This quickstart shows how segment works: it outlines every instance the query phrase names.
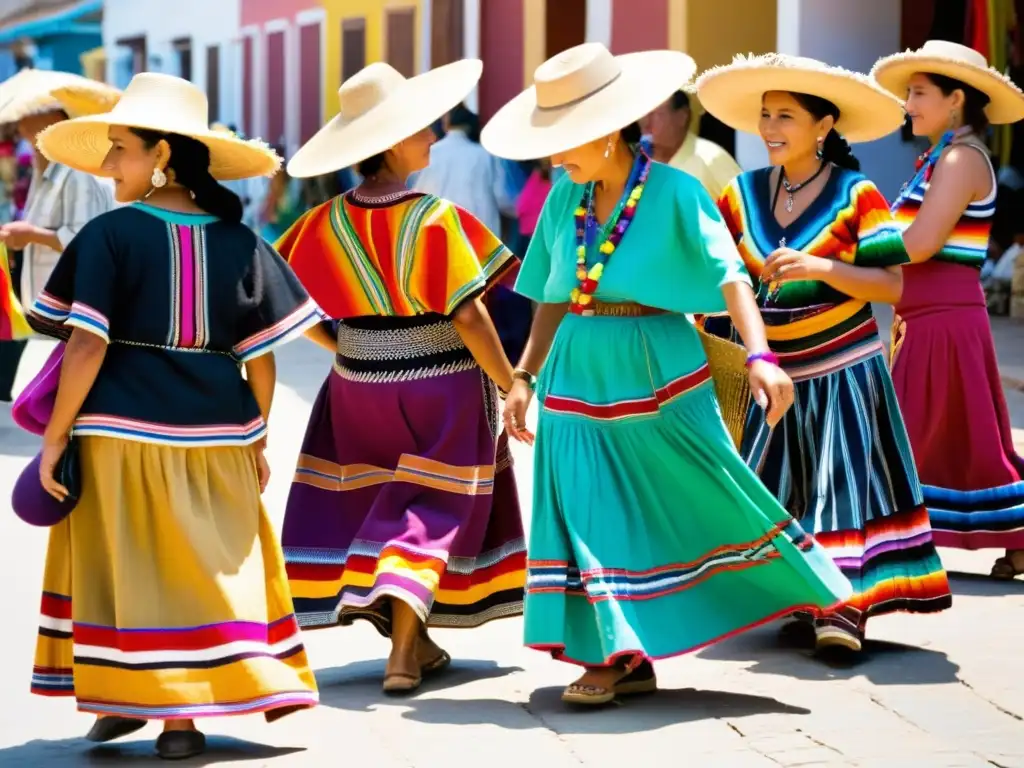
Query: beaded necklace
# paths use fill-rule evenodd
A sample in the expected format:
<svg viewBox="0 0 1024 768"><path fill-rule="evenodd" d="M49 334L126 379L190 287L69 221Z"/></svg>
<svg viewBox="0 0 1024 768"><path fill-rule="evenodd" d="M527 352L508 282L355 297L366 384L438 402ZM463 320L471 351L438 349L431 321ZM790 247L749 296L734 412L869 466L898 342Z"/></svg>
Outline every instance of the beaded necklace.
<svg viewBox="0 0 1024 768"><path fill-rule="evenodd" d="M622 197L604 227L598 227L594 213L594 182L587 185L580 203L575 212L577 265L576 274L578 285L570 294L570 312L580 315L593 315L592 301L607 262L617 248L635 214L637 204L642 195L652 162L645 153L639 151ZM596 234L600 235L593 263L588 266L587 259L590 246L594 243Z"/></svg>
<svg viewBox="0 0 1024 768"><path fill-rule="evenodd" d="M955 131L950 130L944 133L938 142L919 156L915 164L916 172L912 179L903 185L899 194L890 207L891 212L895 212L922 182L929 183L935 167L943 152L956 138L965 135L971 131L970 126L965 126Z"/></svg>

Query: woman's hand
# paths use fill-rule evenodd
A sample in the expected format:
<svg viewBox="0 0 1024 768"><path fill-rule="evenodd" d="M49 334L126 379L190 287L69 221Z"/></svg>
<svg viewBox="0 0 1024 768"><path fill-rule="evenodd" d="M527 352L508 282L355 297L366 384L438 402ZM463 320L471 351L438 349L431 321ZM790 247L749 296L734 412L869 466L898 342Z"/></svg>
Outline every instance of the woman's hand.
<svg viewBox="0 0 1024 768"><path fill-rule="evenodd" d="M528 383L522 379L515 378L505 401L503 420L507 434L515 439L528 445L533 445L536 436L526 428L526 413L533 396L533 392Z"/></svg>
<svg viewBox="0 0 1024 768"><path fill-rule="evenodd" d="M68 495L68 489L54 479L54 473L57 465L66 449L69 440L68 435L65 434L59 437L45 440L43 445L40 464L40 482L45 491L59 501L64 501Z"/></svg>
<svg viewBox="0 0 1024 768"><path fill-rule="evenodd" d="M767 423L771 429L780 421L793 402L794 396L794 389L792 380L781 368L769 362L762 360L756 360L749 367L749 381L752 395L757 403L763 408L767 410Z"/></svg>
<svg viewBox="0 0 1024 768"><path fill-rule="evenodd" d="M789 248L779 248L770 254L763 266L760 278L762 283L776 283L805 280L823 280L830 270L833 263L831 260L815 256Z"/></svg>
<svg viewBox="0 0 1024 768"><path fill-rule="evenodd" d="M271 472L269 464L265 456L264 450L261 446L256 452L256 458L258 479L260 488L260 494L264 493L269 483Z"/></svg>

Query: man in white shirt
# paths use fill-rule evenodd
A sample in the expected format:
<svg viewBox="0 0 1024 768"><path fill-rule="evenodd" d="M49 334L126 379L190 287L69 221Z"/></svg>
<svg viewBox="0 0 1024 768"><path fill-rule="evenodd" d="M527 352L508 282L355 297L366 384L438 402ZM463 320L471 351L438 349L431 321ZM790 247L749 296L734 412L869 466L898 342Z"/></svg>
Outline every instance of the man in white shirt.
<svg viewBox="0 0 1024 768"><path fill-rule="evenodd" d="M444 120L446 135L431 147L430 163L412 184L415 190L445 199L470 212L500 238L502 234L501 215L515 217L516 191L507 179L503 163L484 149L477 140L479 129L477 116L463 105L458 105Z"/></svg>
<svg viewBox="0 0 1024 768"><path fill-rule="evenodd" d="M34 156L33 174L23 219L0 226L0 241L6 245L9 252L22 250L20 297L23 304L30 305L43 288L63 250L88 221L114 207L113 189L109 182L58 164L51 163L37 151ZM35 106L26 114L20 114L9 105L2 111L5 120L17 119L19 133L26 140L34 143L36 135L50 125L69 118L56 101ZM0 352L0 401L10 401L15 377L25 342L3 343Z"/></svg>

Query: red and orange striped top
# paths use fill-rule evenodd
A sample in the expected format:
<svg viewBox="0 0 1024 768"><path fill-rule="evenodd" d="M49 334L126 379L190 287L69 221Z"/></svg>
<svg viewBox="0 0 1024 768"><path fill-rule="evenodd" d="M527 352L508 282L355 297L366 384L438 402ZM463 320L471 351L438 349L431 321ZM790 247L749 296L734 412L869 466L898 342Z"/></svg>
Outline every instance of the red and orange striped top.
<svg viewBox="0 0 1024 768"><path fill-rule="evenodd" d="M319 307L334 320L370 315L405 317L429 313L449 315L465 300L485 290L510 266L514 257L501 241L470 213L438 197L411 192L394 197L366 200L349 193L309 210L280 238L275 247L286 259Z"/></svg>

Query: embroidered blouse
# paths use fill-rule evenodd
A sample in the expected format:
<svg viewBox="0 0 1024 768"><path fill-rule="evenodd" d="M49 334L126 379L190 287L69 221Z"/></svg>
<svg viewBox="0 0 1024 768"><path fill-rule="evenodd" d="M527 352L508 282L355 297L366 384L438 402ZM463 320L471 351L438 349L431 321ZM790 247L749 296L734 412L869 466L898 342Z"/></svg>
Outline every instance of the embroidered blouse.
<svg viewBox="0 0 1024 768"><path fill-rule="evenodd" d="M374 199L364 199L350 192L308 211L278 240L277 247L325 314L335 321L367 316L406 317L429 314L449 316L464 302L483 292L510 264L513 256L500 240L471 214L449 202L433 196L410 192Z"/></svg>
<svg viewBox="0 0 1024 768"><path fill-rule="evenodd" d="M774 295L760 279L766 258L781 246L858 266L877 267L901 265L909 262L900 231L890 213L888 203L872 182L858 172L834 167L819 195L797 219L783 228L771 210L771 167L741 174L725 188L718 205L746 266L752 276L770 347L779 355L784 366L809 365L816 355L843 356L845 364L862 355L874 354L879 343L870 303L853 298L821 281L794 281L781 284ZM709 321L708 329L717 333L716 322Z"/></svg>
<svg viewBox="0 0 1024 768"><path fill-rule="evenodd" d="M224 222L210 215L171 212L136 203L104 214L89 222L68 245L28 316L36 331L65 340L76 327L110 342L104 363L72 429L75 435L111 437L177 446L224 446L248 444L259 440L267 429L256 401L241 372L241 365L292 339L323 318L282 257L244 225Z"/></svg>

